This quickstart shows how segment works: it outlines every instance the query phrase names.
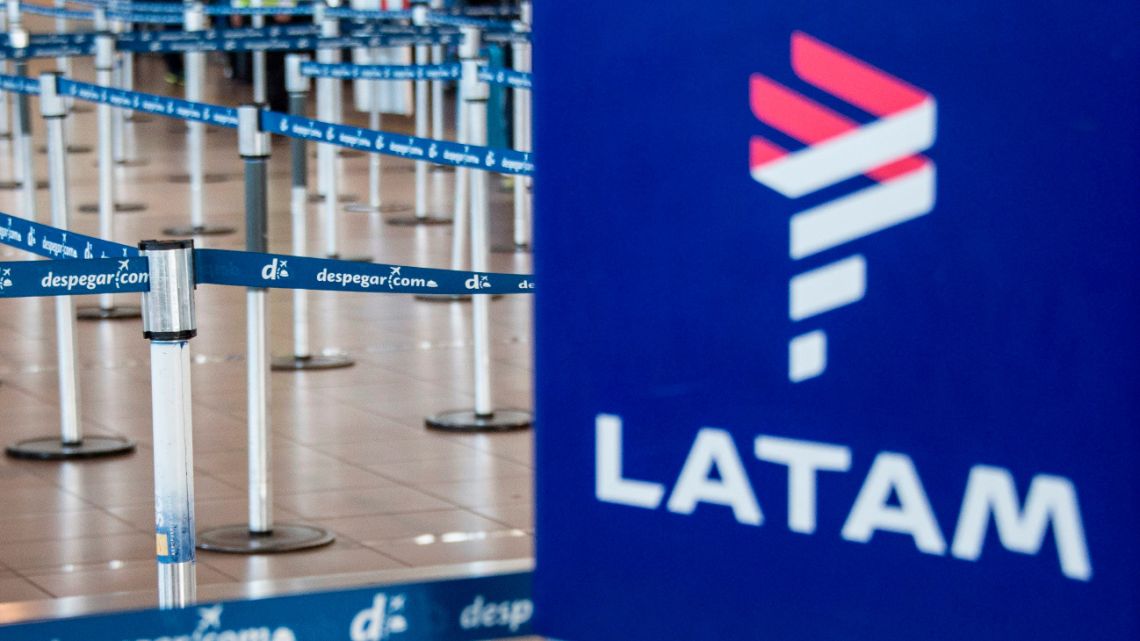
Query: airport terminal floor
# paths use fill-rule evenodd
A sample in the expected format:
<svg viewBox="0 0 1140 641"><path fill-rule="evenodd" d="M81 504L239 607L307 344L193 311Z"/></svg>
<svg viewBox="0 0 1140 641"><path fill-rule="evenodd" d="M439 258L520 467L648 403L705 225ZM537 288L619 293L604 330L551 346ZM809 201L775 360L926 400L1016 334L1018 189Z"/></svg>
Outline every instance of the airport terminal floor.
<svg viewBox="0 0 1140 641"><path fill-rule="evenodd" d="M314 550L273 555L198 554L199 599L228 598L441 575L461 576L478 568L528 568L533 551L532 433L447 434L425 430L425 416L473 404L470 305L419 301L411 296L313 292L310 299L313 348L347 351L356 366L328 371L274 371L269 379L274 520L315 525L334 532L334 544ZM116 434L138 442L133 455L99 460L58 462L0 459L0 620L8 620L155 605L154 512L149 348L137 320L84 321L77 325L82 425L87 434ZM198 335L192 342L195 503L199 529L247 522L245 291L240 288L198 288ZM59 430L52 302L44 298L0 300L0 404L5 442L53 434ZM164 237L162 229L188 222L188 186L169 177L187 172L185 123L141 114L126 129L127 154L144 164L115 168L119 202L145 204L145 211L116 214L113 240L127 244ZM387 263L447 268L452 230L447 226L391 227L381 214L345 213L340 217L342 254ZM532 409L532 297L506 296L492 302L493 391L498 406ZM238 228L234 235L197 237L197 248L244 249L242 163L234 130L207 128L206 170L225 179L206 184L206 222ZM269 164L269 251L289 254L289 142L275 139ZM97 236L97 216L77 211L98 196L94 153L69 154L73 231ZM275 356L289 353L292 335L290 293L282 290L269 293L270 347ZM205 102L235 106L249 100L249 87L224 78L220 56L209 57ZM383 193L387 204L413 202L412 162L384 156ZM502 176L491 176L491 242L509 240L511 193ZM136 90L181 97L181 88L165 84L159 57L138 57ZM367 158L361 154L338 159L343 194L367 197ZM430 176L432 212L450 214L454 172L435 171ZM95 146L95 114L86 108L68 121L69 143ZM529 253L499 253L491 255L491 271L531 273ZM323 241L315 203L308 224L312 256ZM18 211L19 190L0 191L0 211ZM92 80L91 58L75 58L74 78ZM411 118L385 117L384 130L411 131ZM9 142L0 140L0 175L11 176ZM364 123L367 116L354 112L346 84L346 121ZM37 191L40 212L48 212L48 190ZM28 75L48 69L51 60L35 60ZM46 178L46 157L38 153L37 177ZM42 122L33 111L37 145L42 145ZM4 247L2 260L22 260L25 256ZM138 305L137 295L127 293L119 302Z"/></svg>

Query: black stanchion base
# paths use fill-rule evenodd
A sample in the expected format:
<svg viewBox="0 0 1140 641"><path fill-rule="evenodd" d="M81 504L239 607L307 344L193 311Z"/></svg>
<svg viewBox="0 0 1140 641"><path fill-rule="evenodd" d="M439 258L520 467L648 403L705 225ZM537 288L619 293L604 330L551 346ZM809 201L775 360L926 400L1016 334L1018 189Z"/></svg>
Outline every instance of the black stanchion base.
<svg viewBox="0 0 1140 641"><path fill-rule="evenodd" d="M204 225L206 226L192 226L167 228L162 231L164 235L181 237L194 236L224 235L234 233L235 229L231 227Z"/></svg>
<svg viewBox="0 0 1140 641"><path fill-rule="evenodd" d="M468 294L418 294L413 297L419 301L423 302L444 303L451 303L456 302L463 303L467 303L472 300L472 296ZM491 300L496 300L501 299L504 295L491 295Z"/></svg>
<svg viewBox="0 0 1140 641"><path fill-rule="evenodd" d="M496 432L515 431L529 429L533 423L533 415L528 411L510 409L496 411L489 415L483 416L476 414L474 410L455 410L441 413L425 419L425 424L428 429L450 432Z"/></svg>
<svg viewBox="0 0 1140 641"><path fill-rule="evenodd" d="M85 459L125 455L135 451L135 443L129 440L117 437L97 436L88 436L78 443L64 443L57 437L45 437L21 441L6 448L7 455L17 459L50 460Z"/></svg>
<svg viewBox="0 0 1140 641"><path fill-rule="evenodd" d="M238 554L262 554L281 553L309 549L328 545L334 542L335 536L327 530L310 526L291 524L276 524L271 532L250 532L248 525L225 526L204 531L198 534L197 547L202 550L216 552Z"/></svg>
<svg viewBox="0 0 1140 641"><path fill-rule="evenodd" d="M337 156L343 159L348 159L364 157L366 153L361 151L348 149L341 149L337 150Z"/></svg>
<svg viewBox="0 0 1140 641"><path fill-rule="evenodd" d="M11 132L2 132L4 133L0 133L0 140L11 140L12 136Z"/></svg>
<svg viewBox="0 0 1140 641"><path fill-rule="evenodd" d="M529 244L508 244L506 245L496 245L492 246L491 251L494 253L531 253L531 248Z"/></svg>
<svg viewBox="0 0 1140 641"><path fill-rule="evenodd" d="M448 217L429 215L423 217L413 216L405 216L386 219L386 223L393 226L433 226L448 225L452 224L452 219Z"/></svg>
<svg viewBox="0 0 1140 641"><path fill-rule="evenodd" d="M353 203L344 207L344 211L352 213L374 213L378 214L401 213L412 211L412 205L404 203L382 204L378 207L374 207L366 203Z"/></svg>
<svg viewBox="0 0 1140 641"><path fill-rule="evenodd" d="M105 308L98 306L82 306L77 309L77 319L82 320L121 320L141 318L141 310L139 306L123 305L116 305L115 307Z"/></svg>
<svg viewBox="0 0 1140 641"><path fill-rule="evenodd" d="M135 112L125 117L125 121L136 123L148 123L154 121L154 118L149 117Z"/></svg>
<svg viewBox="0 0 1140 641"><path fill-rule="evenodd" d="M129 202L125 203L114 203L114 213L130 213L144 211L146 210L146 205L142 203L136 203ZM99 207L97 203L86 203L78 206L78 211L82 213L91 214L95 214L99 212Z"/></svg>
<svg viewBox="0 0 1140 641"><path fill-rule="evenodd" d="M85 104L80 103L76 103L70 108L70 112L78 114L82 113L84 114L88 113L92 113L96 110L94 108Z"/></svg>
<svg viewBox="0 0 1140 641"><path fill-rule="evenodd" d="M320 354L301 357L296 355L274 358L271 362L271 370L276 371L324 370L352 367L355 363L347 354L341 353L326 352Z"/></svg>
<svg viewBox="0 0 1140 641"><path fill-rule="evenodd" d="M437 164L430 166L430 171L437 173L454 173L456 167L448 165Z"/></svg>
<svg viewBox="0 0 1140 641"><path fill-rule="evenodd" d="M84 154L93 152L93 147L88 145L73 144L66 147L66 152L70 154ZM48 150L46 146L37 147L37 152L40 154L46 154Z"/></svg>
<svg viewBox="0 0 1140 641"><path fill-rule="evenodd" d="M130 168L135 167L141 167L149 165L149 161L142 159L123 159L114 162L117 166Z"/></svg>
<svg viewBox="0 0 1140 641"><path fill-rule="evenodd" d="M329 259L351 262L369 263L373 262L373 257L364 255L346 256L337 255L329 255L325 257Z"/></svg>
<svg viewBox="0 0 1140 641"><path fill-rule="evenodd" d="M22 182L18 181L0 181L0 190L17 190L22 188ZM50 184L46 181L36 181L36 189L39 190L47 189Z"/></svg>
<svg viewBox="0 0 1140 641"><path fill-rule="evenodd" d="M239 177L233 174L211 173L207 173L203 175L203 183L209 184L218 183L235 180ZM187 184L191 182L191 177L187 174L176 174L168 177L168 182L176 184Z"/></svg>
<svg viewBox="0 0 1140 641"><path fill-rule="evenodd" d="M338 196L338 202L343 203L352 203L360 199L356 194L350 194L340 193ZM308 203L323 203L325 199L325 195L314 192L309 194L308 199Z"/></svg>

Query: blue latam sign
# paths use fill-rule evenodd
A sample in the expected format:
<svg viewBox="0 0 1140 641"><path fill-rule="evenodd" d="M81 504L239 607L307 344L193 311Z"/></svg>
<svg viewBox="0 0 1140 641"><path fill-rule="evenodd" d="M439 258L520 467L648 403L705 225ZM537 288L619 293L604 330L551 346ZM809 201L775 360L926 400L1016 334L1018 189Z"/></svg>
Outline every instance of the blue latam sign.
<svg viewBox="0 0 1140 641"><path fill-rule="evenodd" d="M944 5L821 1L733 5L730 16L685 2L657 3L652 10L587 0L586 5L541 4L536 10L535 74L566 79L536 94L538 167L536 276L558 297L537 293L537 515L536 629L564 639L1021 639L1138 638L1140 477L1131 459L1140 444L1139 252L1140 162L1133 151L1140 87L1129 80L1140 66L1139 6L1115 0L1094 10L1067 4L1026 7L1004 0Z"/></svg>

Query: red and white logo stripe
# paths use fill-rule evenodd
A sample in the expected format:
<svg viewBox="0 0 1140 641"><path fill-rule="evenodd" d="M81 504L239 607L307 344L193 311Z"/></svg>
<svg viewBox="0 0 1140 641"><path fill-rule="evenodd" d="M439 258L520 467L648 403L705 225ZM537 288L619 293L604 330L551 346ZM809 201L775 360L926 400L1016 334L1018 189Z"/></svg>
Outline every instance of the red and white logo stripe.
<svg viewBox="0 0 1140 641"><path fill-rule="evenodd" d="M861 175L873 180L876 184L792 215L789 231L789 256L794 260L800 260L929 213L935 202L935 169L930 160L919 154L934 144L937 108L931 95L804 33L796 31L791 38L791 68L800 79L877 118L863 125L759 73L750 78L750 106L756 118L802 144L804 148L792 152L761 136L751 137L750 164L753 179L789 198L798 198ZM862 299L866 289L866 260L858 253L796 275L789 283L789 317L797 323ZM794 383L821 375L827 366L826 333L814 329L793 338L789 346L789 377Z"/></svg>

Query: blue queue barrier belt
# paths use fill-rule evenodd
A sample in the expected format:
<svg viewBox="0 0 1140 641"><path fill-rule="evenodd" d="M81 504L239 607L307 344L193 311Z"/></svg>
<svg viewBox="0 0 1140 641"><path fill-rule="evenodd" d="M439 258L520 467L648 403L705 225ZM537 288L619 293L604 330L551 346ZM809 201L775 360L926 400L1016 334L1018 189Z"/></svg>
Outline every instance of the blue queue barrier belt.
<svg viewBox="0 0 1140 641"><path fill-rule="evenodd" d="M306 76L342 79L385 80L458 80L461 75L461 64L453 63L430 65L358 65L347 63L327 63L303 62L300 69L301 74Z"/></svg>
<svg viewBox="0 0 1140 641"><path fill-rule="evenodd" d="M0 636L7 641L91 641L156 640L219 641L230 639L277 641L476 641L480 639L533 636L532 572L522 572L500 575L374 586L249 600L237 600L203 604L170 610L141 610L0 626Z"/></svg>
<svg viewBox="0 0 1140 641"><path fill-rule="evenodd" d="M531 32L497 31L488 31L483 34L482 38L485 42L497 44L512 43L524 43L531 42Z"/></svg>
<svg viewBox="0 0 1140 641"><path fill-rule="evenodd" d="M63 230L16 216L0 214L3 218L3 224L0 228L0 243L51 259L84 259L138 257L140 252L133 247L70 231Z"/></svg>
<svg viewBox="0 0 1140 641"><path fill-rule="evenodd" d="M487 30L503 30L508 31L512 28L510 23L506 22L460 15L454 15L438 13L429 13L428 18L429 22L435 24L446 25L458 27L464 26L475 27Z"/></svg>
<svg viewBox="0 0 1140 641"><path fill-rule="evenodd" d="M281 7L236 7L214 6L206 6L204 10L206 15L211 16L231 16L260 15L271 16L275 15L298 16L304 16L313 15L314 11L313 6Z"/></svg>
<svg viewBox="0 0 1140 641"><path fill-rule="evenodd" d="M57 89L61 96L76 98L84 101L108 104L116 107L168 117L199 122L229 128L237 128L237 108L194 102L173 98L118 89L80 82L60 77L58 81Z"/></svg>
<svg viewBox="0 0 1140 641"><path fill-rule="evenodd" d="M94 54L95 44L91 42L82 44L41 44L31 43L26 47L20 48L4 46L0 46L0 59L21 60L34 58L55 57L89 56Z"/></svg>
<svg viewBox="0 0 1140 641"><path fill-rule="evenodd" d="M108 10L106 14L108 19L116 21L146 24L183 24L184 20L183 16L174 14L129 12L114 10Z"/></svg>
<svg viewBox="0 0 1140 641"><path fill-rule="evenodd" d="M200 284L228 285L245 287L388 293L460 295L465 294L510 294L533 293L534 283L531 275L463 272L439 269L367 263L285 255L253 253L228 250L199 249L195 251L196 281Z"/></svg>
<svg viewBox="0 0 1140 641"><path fill-rule="evenodd" d="M376 33L367 30L337 37L320 37L314 36L263 38L219 38L203 37L195 39L185 38L174 41L153 40L149 41L121 40L116 44L119 51L148 52L241 51L290 51L297 50L391 47L445 44L456 44L462 36L457 33L441 32L432 34L426 33L422 34Z"/></svg>
<svg viewBox="0 0 1140 641"><path fill-rule="evenodd" d="M194 253L196 283L245 287L384 293L461 295L466 294L530 294L535 290L533 276L526 274L484 273L273 254L226 250L196 249ZM133 247L60 229L11 215L3 215L4 225L0 227L0 243L53 259L50 263L34 262L2 263L0 268L9 269L12 265L81 264L89 267L57 268L52 274L69 277L38 295L31 280L11 278L14 289L0 288L0 296L60 295L64 293L101 293L105 291L148 291L146 286L136 289L122 289L127 285L140 285L133 280L73 280L87 274L105 274L112 261L142 260L141 272L146 272L145 258ZM133 262L120 262L114 270L134 270L138 265ZM95 286L104 286L111 289L94 291Z"/></svg>
<svg viewBox="0 0 1140 641"><path fill-rule="evenodd" d="M117 43L182 42L189 41L238 39L245 38L267 38L313 36L319 36L321 28L317 25L277 25L260 28L249 28L205 29L197 31L141 31L121 33L116 36Z"/></svg>
<svg viewBox="0 0 1140 641"><path fill-rule="evenodd" d="M510 174L533 175L534 166L531 154L503 148L470 145L353 127L269 111L261 111L261 129L267 133L326 143L353 149L442 164Z"/></svg>
<svg viewBox="0 0 1140 641"><path fill-rule="evenodd" d="M0 91L33 95L39 95L40 88L38 79L23 76L19 76L0 74Z"/></svg>
<svg viewBox="0 0 1140 641"><path fill-rule="evenodd" d="M342 19L365 20L406 20L412 18L412 12L405 10L393 10L389 11L369 10L359 10L338 7L336 8L326 8L325 15Z"/></svg>
<svg viewBox="0 0 1140 641"><path fill-rule="evenodd" d="M0 298L78 295L125 292L143 292L149 290L149 269L147 259L142 257L54 261L0 262Z"/></svg>
<svg viewBox="0 0 1140 641"><path fill-rule="evenodd" d="M532 74L501 67L484 66L479 68L478 75L479 80L489 83L522 89L532 89Z"/></svg>

